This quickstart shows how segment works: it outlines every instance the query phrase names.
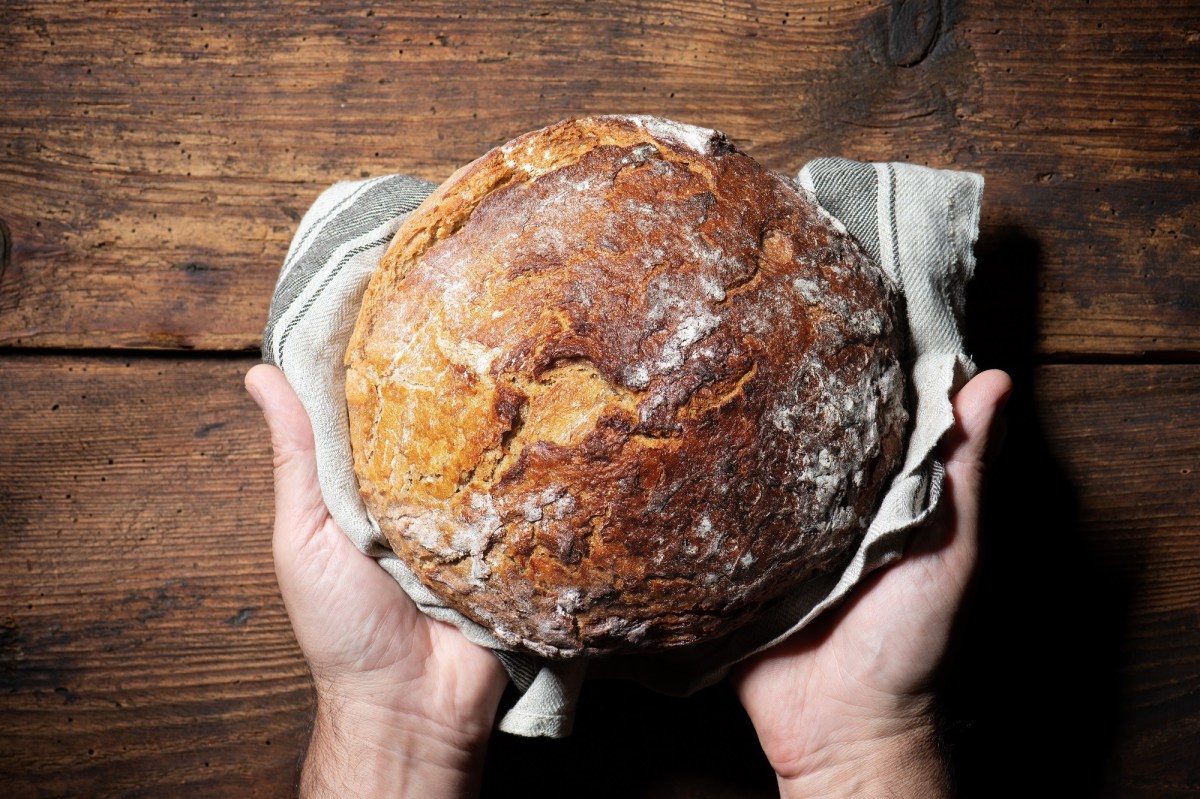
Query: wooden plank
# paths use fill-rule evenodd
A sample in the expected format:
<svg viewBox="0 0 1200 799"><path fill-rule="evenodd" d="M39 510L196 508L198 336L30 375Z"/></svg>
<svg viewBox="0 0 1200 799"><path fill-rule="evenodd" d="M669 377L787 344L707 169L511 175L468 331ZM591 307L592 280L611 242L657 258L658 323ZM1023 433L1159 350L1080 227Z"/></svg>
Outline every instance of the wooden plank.
<svg viewBox="0 0 1200 799"><path fill-rule="evenodd" d="M0 402L6 410L0 453L0 713L0 781L13 796L155 796L208 797L292 795L295 766L306 741L312 703L308 677L275 587L269 540L272 512L269 442L262 418L240 386L252 359L103 358L12 355L0 359ZM689 703L601 685L585 702L583 739L641 740L644 759L655 730L682 745L695 741L690 755L651 773L667 792L711 778L730 784L721 797L771 797L775 785L740 708L726 689ZM715 755L730 744L702 733L701 719L715 718L741 733L733 747L747 756L721 766ZM505 741L496 742L492 784L518 785L527 762L503 758ZM613 738L612 729L642 718L640 738ZM610 715L625 706L630 715Z"/></svg>
<svg viewBox="0 0 1200 799"><path fill-rule="evenodd" d="M1195 796L1200 787L1194 748L1200 737L1200 470L1200 366L1048 366L1016 374L1018 389L1009 407L1009 436L991 488L977 610L964 621L966 638L949 703L952 737L963 778L963 795L1015 795L1029 789L1031 774L1044 795L1136 797Z"/></svg>
<svg viewBox="0 0 1200 799"><path fill-rule="evenodd" d="M133 361L17 357L0 363L5 435L0 437L0 513L4 552L0 559L0 685L0 783L17 796L276 796L286 794L305 735L311 698L306 671L279 599L270 558L271 480L261 418L239 385L248 362L139 359Z"/></svg>
<svg viewBox="0 0 1200 799"><path fill-rule="evenodd" d="M597 112L647 112L720 127L771 168L793 171L808 157L831 153L979 170L988 177L981 264L1002 277L1015 267L1025 276L1019 301L1037 321L1036 346L1044 354L1196 353L1200 347L1197 260L1200 255L1200 100L1191 88L1200 78L1195 51L1200 9L1185 0L1158 3L1094 2L867 3L735 2L423 2L346 10L311 1L287 4L141 4L120 0L69 6L39 0L0 7L0 228L8 255L0 272L0 344L41 347L182 347L248 349L256 347L275 274L299 217L321 188L337 180L401 170L439 181L454 168L518 133L564 117Z"/></svg>
<svg viewBox="0 0 1200 799"><path fill-rule="evenodd" d="M1195 424L1200 415L1200 369L1109 368L1104 370L1105 380L1090 388L1085 381L1062 379L1044 385L1040 400L1052 450L1062 461L1065 475L1076 492L1079 513L1076 533L1084 547L1079 561L1065 560L1064 567L1095 566L1095 575L1085 595L1073 597L1079 617L1062 616L1063 622L1096 636L1092 641L1117 644L1106 652L1120 667L1119 678L1106 686L1123 698L1113 731L1120 735L1110 773L1121 775L1108 792L1115 796L1195 795L1200 789L1200 771L1195 756L1200 726L1200 438ZM1110 611L1123 611L1119 639L1112 633ZM1099 664L1086 662L1078 649L1073 653L1082 674ZM1084 708L1104 694L1075 697Z"/></svg>
<svg viewBox="0 0 1200 799"><path fill-rule="evenodd" d="M275 587L269 549L271 478L266 429L240 384L250 358L9 356L0 356L0 407L6 408L0 460L0 780L14 796L286 796L307 729L312 694ZM1044 367L1021 376L1010 414L1009 446L997 474L985 551L988 564L950 701L951 736L968 796L1020 787L1043 766L1048 794L1169 797L1198 789L1193 745L1200 735L1200 432L1195 426L1200 366L1127 367L1081 365ZM655 697L622 684L594 684L585 693L575 736L565 741L531 741L496 735L486 777L491 795L510 796L527 780L531 795L555 795L567 784L584 796L629 792L641 796L772 796L774 787L747 723L727 689L718 688L684 701Z"/></svg>

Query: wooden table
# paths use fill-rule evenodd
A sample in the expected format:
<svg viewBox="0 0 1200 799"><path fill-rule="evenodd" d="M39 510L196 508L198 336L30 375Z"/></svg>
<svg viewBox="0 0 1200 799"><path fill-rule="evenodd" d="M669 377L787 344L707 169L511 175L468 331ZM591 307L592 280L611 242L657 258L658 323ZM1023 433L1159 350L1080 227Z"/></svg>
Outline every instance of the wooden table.
<svg viewBox="0 0 1200 799"><path fill-rule="evenodd" d="M240 381L256 356L273 281L297 221L321 188L337 180L402 170L437 181L494 144L557 119L599 111L653 113L721 128L768 167L791 171L816 154L898 160L980 171L988 180L971 309L970 343L980 365L1006 367L1016 380L1007 448L993 484L980 589L947 697L948 737L966 795L1130 796L1196 795L1200 790L1200 229L1200 7L1190 1L729 2L256 3L30 2L0 5L0 520L0 782L9 796L288 796L310 717L311 687L276 590L268 543L272 511L268 434ZM672 701L621 685L593 685L585 694L576 736L563 742L494 738L485 794L508 797L527 779L531 795L729 797L773 795L773 780L728 688Z"/></svg>

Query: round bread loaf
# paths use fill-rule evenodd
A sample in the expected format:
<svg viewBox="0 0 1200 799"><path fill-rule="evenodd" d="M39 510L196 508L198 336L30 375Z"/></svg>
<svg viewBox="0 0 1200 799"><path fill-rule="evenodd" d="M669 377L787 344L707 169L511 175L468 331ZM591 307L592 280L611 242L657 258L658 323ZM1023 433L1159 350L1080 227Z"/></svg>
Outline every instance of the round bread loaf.
<svg viewBox="0 0 1200 799"><path fill-rule="evenodd" d="M346 391L356 471L367 508L399 556L431 591L505 642L552 658L659 649L718 637L750 619L772 600L814 576L843 567L862 537L902 453L906 421L895 291L879 267L791 179L768 172L717 133L654 118L609 116L567 121L517 138L456 172L403 223L369 285L346 357Z"/></svg>

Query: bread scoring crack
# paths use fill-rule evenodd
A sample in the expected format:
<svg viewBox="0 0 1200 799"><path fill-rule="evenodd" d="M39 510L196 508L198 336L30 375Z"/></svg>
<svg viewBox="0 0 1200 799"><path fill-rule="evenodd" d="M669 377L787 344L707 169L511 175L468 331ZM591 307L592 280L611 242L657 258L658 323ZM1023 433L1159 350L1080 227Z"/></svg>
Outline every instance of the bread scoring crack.
<svg viewBox="0 0 1200 799"><path fill-rule="evenodd" d="M695 419L711 411L718 410L740 398L744 398L747 386L754 380L758 373L758 365L757 360L753 360L748 368L735 379L730 387L720 393L715 393L708 387L703 391L698 390L692 394L687 403L680 407L678 414L681 419ZM730 381L724 381L727 386Z"/></svg>
<svg viewBox="0 0 1200 799"><path fill-rule="evenodd" d="M740 624L729 609L769 602L784 585L839 560L871 509L868 486L880 484L901 454L894 383L885 370L893 348L881 286L855 277L864 257L793 189L732 149L678 148L667 139L651 146L637 124L610 120L563 123L494 151L454 176L389 249L393 272L377 281L397 294L387 303L369 293L350 357L357 365L347 391L356 446L356 467L377 487L367 502L397 551L418 562L413 572L449 605L491 628L504 640L552 657L687 643ZM398 526L380 506L391 502L409 516ZM881 348L879 359L863 359L858 343ZM361 389L368 374L392 383Z"/></svg>

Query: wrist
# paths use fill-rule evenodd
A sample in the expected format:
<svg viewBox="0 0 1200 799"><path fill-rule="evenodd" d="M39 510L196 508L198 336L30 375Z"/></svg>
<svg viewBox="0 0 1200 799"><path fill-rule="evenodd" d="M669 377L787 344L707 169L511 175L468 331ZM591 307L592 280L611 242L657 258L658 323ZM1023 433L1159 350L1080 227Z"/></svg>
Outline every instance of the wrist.
<svg viewBox="0 0 1200 799"><path fill-rule="evenodd" d="M840 740L830 742L812 754L802 763L792 763L775 768L781 797L928 797L935 798L952 796L951 783L934 721L930 716L881 725L855 734L849 733Z"/></svg>
<svg viewBox="0 0 1200 799"><path fill-rule="evenodd" d="M468 796L477 792L490 730L485 727L463 731L400 710L384 708L328 694L319 694L311 739L301 775L301 796L310 799L347 796L432 797Z"/></svg>

